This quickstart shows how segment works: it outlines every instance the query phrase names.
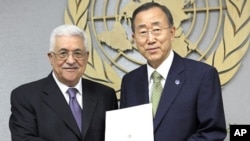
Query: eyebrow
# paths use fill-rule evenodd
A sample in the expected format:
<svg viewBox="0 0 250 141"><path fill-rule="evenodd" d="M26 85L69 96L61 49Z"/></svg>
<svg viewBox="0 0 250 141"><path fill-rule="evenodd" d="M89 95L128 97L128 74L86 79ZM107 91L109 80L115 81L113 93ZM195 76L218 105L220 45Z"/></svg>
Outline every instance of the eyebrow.
<svg viewBox="0 0 250 141"><path fill-rule="evenodd" d="M58 52L63 51L68 51L68 50L64 48L60 48L58 51Z"/></svg>
<svg viewBox="0 0 250 141"><path fill-rule="evenodd" d="M68 49L62 48L58 50L58 52L63 51L70 51ZM78 48L72 51L75 51L73 52L80 51L85 51L83 50Z"/></svg>
<svg viewBox="0 0 250 141"><path fill-rule="evenodd" d="M160 22L158 21L154 22L150 24L154 26L159 26L160 24ZM145 28L146 26L146 24L142 24L138 26L137 29Z"/></svg>

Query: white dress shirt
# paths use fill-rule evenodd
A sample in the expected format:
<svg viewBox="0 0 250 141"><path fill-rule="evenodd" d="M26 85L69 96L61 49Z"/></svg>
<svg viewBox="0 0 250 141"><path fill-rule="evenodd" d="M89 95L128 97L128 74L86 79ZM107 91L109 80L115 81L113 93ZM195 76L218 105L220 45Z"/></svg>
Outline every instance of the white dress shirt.
<svg viewBox="0 0 250 141"><path fill-rule="evenodd" d="M69 87L59 81L56 77L53 71L52 75L53 73L53 78L54 78L58 86L62 93L65 98L65 99L69 105L69 93L68 95L67 91ZM80 79L78 83L73 87L76 88L78 91L76 95L77 100L81 108L83 107L82 104L83 106L82 101L82 79Z"/></svg>
<svg viewBox="0 0 250 141"><path fill-rule="evenodd" d="M149 101L151 102L152 89L153 83L153 79L151 79L151 76L154 71L156 71L160 74L161 74L162 77L161 82L163 89L170 69L171 65L173 61L174 55L173 51L171 50L169 55L162 63L157 69L152 68L148 63L147 65L148 79L149 89L148 87L149 91Z"/></svg>

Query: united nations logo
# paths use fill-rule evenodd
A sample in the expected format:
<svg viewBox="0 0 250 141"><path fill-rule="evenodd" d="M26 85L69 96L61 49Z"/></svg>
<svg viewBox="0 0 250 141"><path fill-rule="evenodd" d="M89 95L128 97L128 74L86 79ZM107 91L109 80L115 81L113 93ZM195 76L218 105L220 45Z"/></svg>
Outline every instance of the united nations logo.
<svg viewBox="0 0 250 141"><path fill-rule="evenodd" d="M182 56L204 62L217 68L220 76L221 86L225 85L230 81L240 68L241 60L249 47L250 41L249 42L250 24L249 22L250 0L216 0L212 1L204 0L155 0L153 1L167 6L173 14L175 27L177 28L175 40L173 46L175 51ZM68 0L68 6L65 10L65 23L69 24L73 24L85 30L89 37L88 44L90 51L90 56L84 77L98 82L114 88L119 99L121 79L123 75L145 63L145 60L139 53L131 38L131 19L133 10L142 4L151 0L104 0L100 1L96 0Z"/></svg>

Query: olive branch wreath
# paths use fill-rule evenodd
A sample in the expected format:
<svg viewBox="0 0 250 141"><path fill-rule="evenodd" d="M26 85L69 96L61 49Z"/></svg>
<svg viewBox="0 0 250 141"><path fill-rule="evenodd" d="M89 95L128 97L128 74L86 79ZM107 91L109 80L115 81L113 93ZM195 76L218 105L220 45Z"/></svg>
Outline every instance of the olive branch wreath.
<svg viewBox="0 0 250 141"><path fill-rule="evenodd" d="M220 78L221 82L221 86L223 86L230 81L239 69L241 64L241 60L245 54L249 47L250 42L249 39L250 25L249 21L250 1L247 0L243 1L226 0L227 12L225 15L223 30L223 35L217 48L205 61L206 63L216 67L219 73ZM68 8L65 9L64 18L65 24L71 24L76 25L85 31L88 36L88 46L90 54L84 77L98 82L111 87L116 90L118 99L120 98L120 85L121 81L119 76L114 70L111 65L101 58L98 54L94 47L92 47L90 31L88 24L87 26L88 12L88 6L91 0L68 0Z"/></svg>
<svg viewBox="0 0 250 141"><path fill-rule="evenodd" d="M223 86L230 81L239 69L239 68L241 64L241 60L245 54L249 47L250 42L249 39L250 27L249 18L250 5L250 1L246 0L238 1L230 0L226 0L227 12L225 15L223 30L223 35L225 36L221 39L216 51L212 53L206 61L206 63L207 63L217 68L220 77L221 83L222 87Z"/></svg>
<svg viewBox="0 0 250 141"><path fill-rule="evenodd" d="M114 88L117 94L117 97L119 100L120 96L119 98L120 79L118 75L111 66L110 64L109 64L99 56L97 52L94 47L92 47L91 37L90 32L89 26L87 25L88 11L88 6L90 2L90 0L68 0L68 7L69 8L65 9L64 16L64 20L65 24L72 24L77 26L85 31L88 37L88 41L89 57L87 65L85 72L84 77L91 80L96 81L103 84L108 86Z"/></svg>

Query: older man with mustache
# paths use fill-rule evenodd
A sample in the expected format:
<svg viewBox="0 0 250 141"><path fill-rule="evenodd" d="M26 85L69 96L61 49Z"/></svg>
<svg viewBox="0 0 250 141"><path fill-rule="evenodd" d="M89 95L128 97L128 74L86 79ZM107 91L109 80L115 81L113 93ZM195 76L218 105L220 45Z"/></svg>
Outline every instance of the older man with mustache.
<svg viewBox="0 0 250 141"><path fill-rule="evenodd" d="M11 114L9 124L11 133L12 141L89 141L104 141L105 127L105 111L116 109L118 108L115 92L112 88L82 78L88 61L89 52L87 46L87 38L84 32L76 26L72 25L63 25L54 29L51 35L50 42L50 50L48 54L53 71L46 78L20 86L12 91L11 96Z"/></svg>

